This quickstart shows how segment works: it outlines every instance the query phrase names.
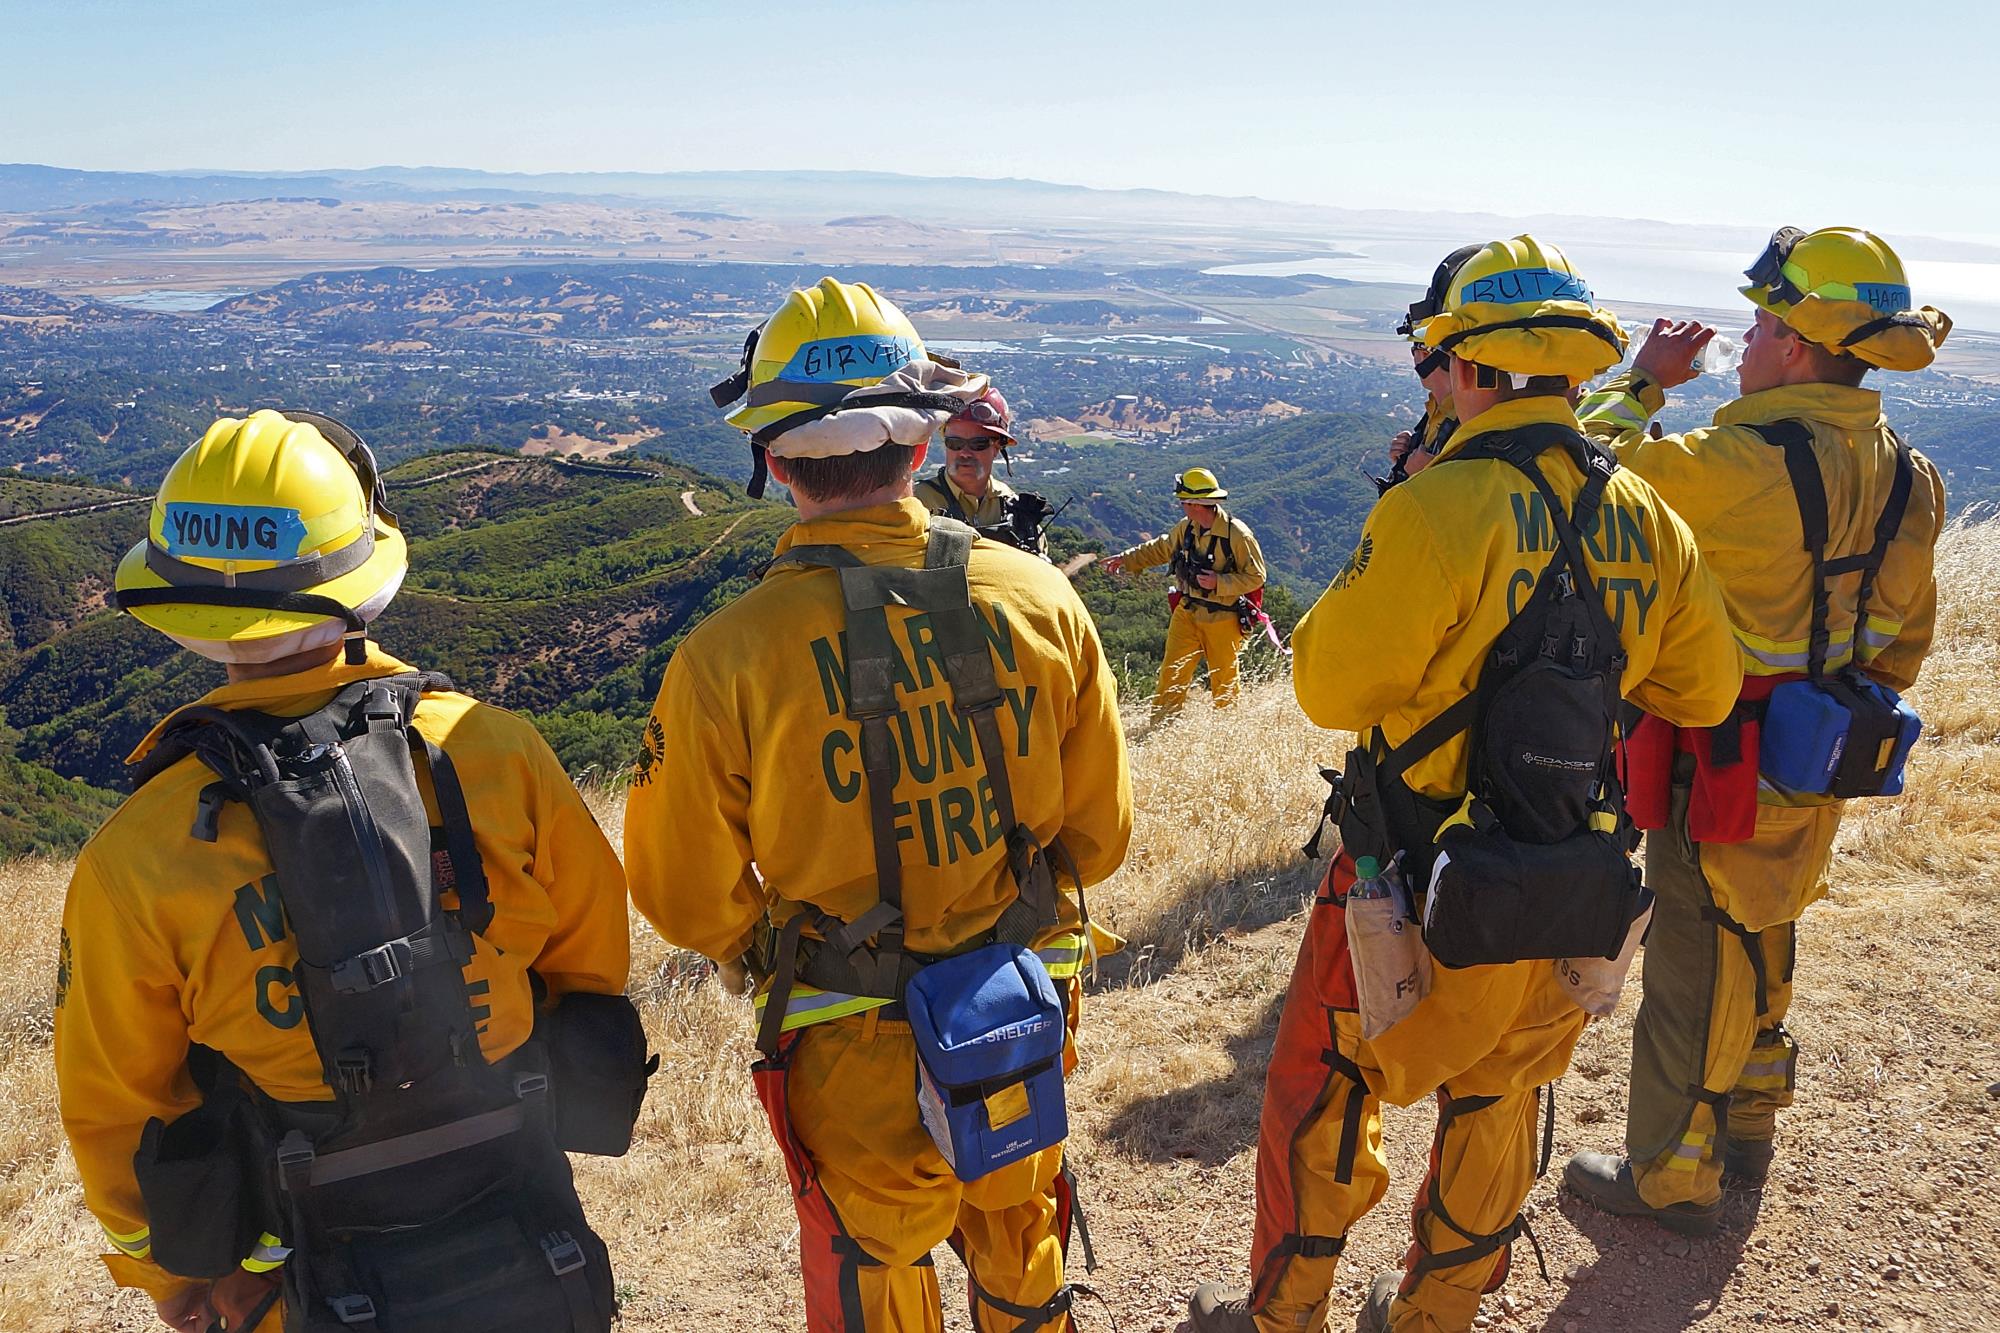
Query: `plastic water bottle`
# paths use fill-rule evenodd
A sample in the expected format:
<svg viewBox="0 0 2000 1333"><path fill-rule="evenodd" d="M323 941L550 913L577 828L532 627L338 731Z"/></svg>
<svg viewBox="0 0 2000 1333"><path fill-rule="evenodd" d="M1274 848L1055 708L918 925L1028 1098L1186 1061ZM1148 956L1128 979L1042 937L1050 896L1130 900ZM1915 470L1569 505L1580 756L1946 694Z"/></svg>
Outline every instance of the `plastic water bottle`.
<svg viewBox="0 0 2000 1333"><path fill-rule="evenodd" d="M1744 350L1735 340L1725 335L1716 334L1696 356L1691 364L1698 374L1725 375L1731 373L1740 365Z"/></svg>

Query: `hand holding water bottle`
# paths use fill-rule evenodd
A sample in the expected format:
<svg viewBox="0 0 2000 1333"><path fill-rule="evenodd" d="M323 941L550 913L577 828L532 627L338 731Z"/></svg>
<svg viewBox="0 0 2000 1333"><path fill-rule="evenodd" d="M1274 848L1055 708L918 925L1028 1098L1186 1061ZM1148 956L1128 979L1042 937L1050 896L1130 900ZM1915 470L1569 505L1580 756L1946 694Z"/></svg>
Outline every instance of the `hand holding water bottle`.
<svg viewBox="0 0 2000 1333"><path fill-rule="evenodd" d="M1662 318L1655 320L1647 339L1633 358L1633 368L1664 389L1670 389L1692 380L1705 369L1703 359L1717 334L1713 328L1692 320L1670 320Z"/></svg>

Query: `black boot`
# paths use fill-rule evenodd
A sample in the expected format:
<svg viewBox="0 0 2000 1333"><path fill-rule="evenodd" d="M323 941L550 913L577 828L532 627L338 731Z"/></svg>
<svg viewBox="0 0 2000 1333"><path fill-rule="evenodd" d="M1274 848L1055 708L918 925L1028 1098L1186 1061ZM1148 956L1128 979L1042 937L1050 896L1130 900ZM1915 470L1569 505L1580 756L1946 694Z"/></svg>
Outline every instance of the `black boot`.
<svg viewBox="0 0 2000 1333"><path fill-rule="evenodd" d="M1723 1159L1724 1174L1751 1184L1761 1185L1766 1181L1774 1155L1774 1142L1770 1140L1742 1140L1731 1138L1726 1147Z"/></svg>
<svg viewBox="0 0 2000 1333"><path fill-rule="evenodd" d="M1564 1171L1564 1184L1576 1196L1611 1215L1646 1218L1683 1235L1706 1236L1717 1229L1722 1203L1699 1204L1686 1202L1655 1209L1640 1196L1628 1159L1612 1154L1585 1152L1572 1156Z"/></svg>

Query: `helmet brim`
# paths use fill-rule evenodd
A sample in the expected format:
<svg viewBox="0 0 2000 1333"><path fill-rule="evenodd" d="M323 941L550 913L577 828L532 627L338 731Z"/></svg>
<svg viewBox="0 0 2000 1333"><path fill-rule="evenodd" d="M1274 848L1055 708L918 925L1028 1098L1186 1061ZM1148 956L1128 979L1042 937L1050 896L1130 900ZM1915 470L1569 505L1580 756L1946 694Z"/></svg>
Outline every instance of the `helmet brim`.
<svg viewBox="0 0 2000 1333"><path fill-rule="evenodd" d="M153 629L182 641L245 642L274 638L321 624L330 617L258 608L240 608L188 603L168 603L130 608L127 613ZM374 547L368 559L355 569L323 584L299 590L332 599L348 607L360 607L378 597L384 588L403 577L408 567L407 543L400 531L377 514ZM118 564L113 586L120 592L168 588L174 586L146 564L147 541L143 540L132 547Z"/></svg>

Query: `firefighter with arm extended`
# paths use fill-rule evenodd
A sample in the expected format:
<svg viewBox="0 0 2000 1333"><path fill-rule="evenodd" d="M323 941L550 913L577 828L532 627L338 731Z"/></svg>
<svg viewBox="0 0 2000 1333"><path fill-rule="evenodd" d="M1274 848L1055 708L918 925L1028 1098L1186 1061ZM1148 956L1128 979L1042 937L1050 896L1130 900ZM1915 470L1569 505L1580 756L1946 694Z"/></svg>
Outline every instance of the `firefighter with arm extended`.
<svg viewBox="0 0 2000 1333"><path fill-rule="evenodd" d="M1262 550L1248 525L1219 505L1229 494L1209 468L1193 467L1176 477L1175 494L1184 515L1167 533L1103 560L1102 567L1114 575L1167 565L1175 581L1169 593L1170 620L1154 707L1155 718L1170 717L1180 710L1204 660L1208 668L1208 686L1217 708L1234 703L1239 673L1239 659L1254 623L1260 618L1266 568Z"/></svg>

